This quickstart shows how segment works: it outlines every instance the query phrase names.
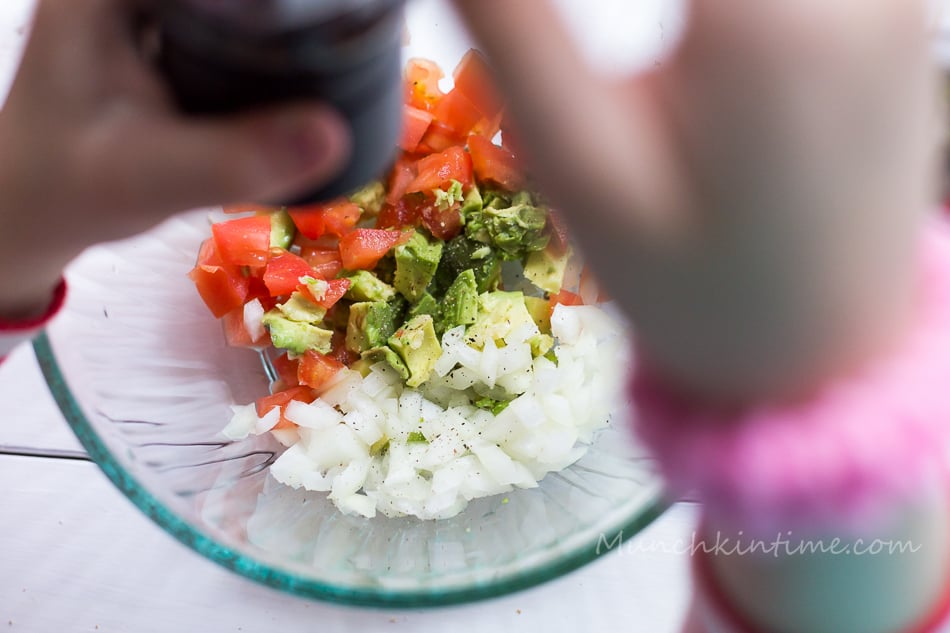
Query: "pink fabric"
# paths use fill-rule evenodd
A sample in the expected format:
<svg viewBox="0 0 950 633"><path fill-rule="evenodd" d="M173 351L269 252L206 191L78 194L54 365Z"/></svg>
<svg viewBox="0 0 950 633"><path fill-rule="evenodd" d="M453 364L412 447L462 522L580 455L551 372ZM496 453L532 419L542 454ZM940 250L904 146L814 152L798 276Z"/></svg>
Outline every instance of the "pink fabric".
<svg viewBox="0 0 950 633"><path fill-rule="evenodd" d="M802 526L858 527L887 512L895 500L913 494L925 484L947 476L950 447L950 233L943 223L930 227L923 243L916 326L895 354L835 384L829 384L815 400L794 406L761 406L730 414L706 409L677 397L645 372L635 374L631 388L637 411L637 431L657 458L673 494L697 496L712 517L721 517L744 529L769 534Z"/></svg>
<svg viewBox="0 0 950 633"><path fill-rule="evenodd" d="M7 354L19 344L32 338L60 311L65 301L67 289L65 280L61 280L54 291L50 304L44 313L38 317L22 320L12 320L0 318L0 364L5 359Z"/></svg>

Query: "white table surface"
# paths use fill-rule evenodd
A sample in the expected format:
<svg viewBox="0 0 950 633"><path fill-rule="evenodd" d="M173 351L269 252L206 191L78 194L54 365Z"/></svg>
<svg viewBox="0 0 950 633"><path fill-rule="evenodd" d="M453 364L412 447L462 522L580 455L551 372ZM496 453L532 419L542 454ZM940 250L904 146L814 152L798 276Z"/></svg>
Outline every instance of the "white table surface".
<svg viewBox="0 0 950 633"><path fill-rule="evenodd" d="M253 583L216 566L171 538L126 500L85 455L47 391L31 349L23 345L0 368L0 402L5 403L0 421L0 631L31 633L73 632L259 631L302 632L386 631L441 632L452 630L491 631L634 631L672 633L678 630L686 608L689 590L686 557L660 552L663 544L689 538L695 516L692 507L680 506L656 522L641 538L644 544L657 546L655 553L618 552L545 586L474 605L430 611L366 610L343 608L293 597ZM21 50L32 0L0 0L0 95L4 94ZM417 0L410 13L410 30L416 33L419 24L433 24L448 47L439 54L458 58L468 44L456 37L457 27L432 0ZM587 45L594 59L642 59L644 46L667 37L657 19L642 22L631 50L628 42L612 49L600 38L588 38ZM440 58L426 48L426 38L414 35L411 53Z"/></svg>
<svg viewBox="0 0 950 633"><path fill-rule="evenodd" d="M474 605L430 611L384 611L343 608L300 599L260 586L216 566L172 539L130 504L85 456L48 393L30 347L23 346L0 367L0 402L5 403L0 421L0 631L39 633L83 631L148 632L157 631L249 631L300 632L388 631L441 632L451 630L492 631L574 631L668 633L679 631L689 598L688 560L683 554L664 553L691 539L696 508L683 504L674 507L639 536L632 546L544 586ZM637 35L616 47L602 37L588 37L610 23L588 24L586 46L594 59L642 59L647 52L669 43L676 28L663 21L670 3L659 0L638 0L636 10L649 17L630 27ZM20 50L32 0L0 0L0 95L6 89ZM417 0L410 17L410 28L429 19L437 0ZM452 21L440 18L435 23L444 35L454 33ZM423 41L413 38L413 54L426 54ZM572 0L562 0L570 10Z"/></svg>

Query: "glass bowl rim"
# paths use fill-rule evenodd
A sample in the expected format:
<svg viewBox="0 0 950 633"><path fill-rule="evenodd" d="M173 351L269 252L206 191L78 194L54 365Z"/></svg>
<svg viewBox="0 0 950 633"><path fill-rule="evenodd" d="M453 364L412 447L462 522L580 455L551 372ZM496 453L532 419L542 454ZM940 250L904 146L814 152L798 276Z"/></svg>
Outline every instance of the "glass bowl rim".
<svg viewBox="0 0 950 633"><path fill-rule="evenodd" d="M526 573L463 588L449 588L442 590L383 589L379 588L365 589L342 588L331 583L301 577L273 567L218 542L181 519L150 492L141 486L110 452L84 415L69 386L58 363L48 336L44 330L33 340L33 349L47 385L61 412L91 459L117 488L143 513L181 543L211 561L253 581L301 597L341 605L380 608L423 608L452 606L498 597L539 585L558 578L595 560L604 555L591 543L585 543L564 554L533 567ZM620 538L637 534L662 514L670 506L659 489L657 493L626 521L607 532L602 532L598 540L614 543Z"/></svg>

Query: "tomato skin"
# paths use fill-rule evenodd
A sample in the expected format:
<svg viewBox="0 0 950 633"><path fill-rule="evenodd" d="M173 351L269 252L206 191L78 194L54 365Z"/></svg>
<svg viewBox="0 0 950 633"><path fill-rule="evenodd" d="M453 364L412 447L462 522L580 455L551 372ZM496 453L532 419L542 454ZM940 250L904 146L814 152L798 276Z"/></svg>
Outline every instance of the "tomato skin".
<svg viewBox="0 0 950 633"><path fill-rule="evenodd" d="M470 136L468 140L469 151L474 172L479 181L490 181L510 191L517 191L523 188L525 184L525 178L518 162L514 154L502 147L495 145L489 140L480 136Z"/></svg>
<svg viewBox="0 0 950 633"><path fill-rule="evenodd" d="M444 73L438 65L433 61L421 58L413 58L408 60L404 74L405 84L405 103L422 110L429 111L441 100L443 94L438 82L444 77Z"/></svg>
<svg viewBox="0 0 950 633"><path fill-rule="evenodd" d="M386 203L392 205L397 204L404 195L409 186L415 178L416 173L415 168L415 161L403 155L398 158L394 166L390 175L387 190Z"/></svg>
<svg viewBox="0 0 950 633"><path fill-rule="evenodd" d="M412 227L417 225L421 218L418 205L412 204L409 196L400 200L395 204L388 204L384 206L377 218L376 224L376 228L381 229L400 229L404 227Z"/></svg>
<svg viewBox="0 0 950 633"><path fill-rule="evenodd" d="M318 390L336 375L345 366L331 356L322 354L308 349L300 359L298 370L298 379L301 385L305 385Z"/></svg>
<svg viewBox="0 0 950 633"><path fill-rule="evenodd" d="M399 147L405 151L412 153L416 151L420 142L428 129L434 118L432 114L424 110L408 105L404 106L403 125L401 136L399 142Z"/></svg>
<svg viewBox="0 0 950 633"><path fill-rule="evenodd" d="M443 97L433 111L436 120L448 127L453 133L454 138L464 139L475 126L485 117L466 95L454 88Z"/></svg>
<svg viewBox="0 0 950 633"><path fill-rule="evenodd" d="M370 229L357 229L340 239L340 252L344 269L349 270L370 270L376 266L381 258L402 240L406 238L404 233L392 230Z"/></svg>
<svg viewBox="0 0 950 633"><path fill-rule="evenodd" d="M327 203L300 207L287 210L299 232L309 239L318 239L326 234L339 237L353 229L360 217L361 211L359 206L345 199L340 199Z"/></svg>
<svg viewBox="0 0 950 633"><path fill-rule="evenodd" d="M453 146L463 144L465 139L464 135L459 133L452 127L441 121L436 119L431 124L422 139L417 149L419 153L429 154L442 152Z"/></svg>
<svg viewBox="0 0 950 633"><path fill-rule="evenodd" d="M266 413L275 407L280 407L280 420L274 429L296 428L296 425L285 417L286 406L293 400L304 402L308 404L313 402L316 398L311 388L304 386L296 386L273 394L259 398L255 404L256 411L259 417L263 417Z"/></svg>
<svg viewBox="0 0 950 633"><path fill-rule="evenodd" d="M318 247L302 247L300 255L312 268L314 277L316 278L328 280L336 278L343 269L340 253L338 248L330 249L326 249Z"/></svg>
<svg viewBox="0 0 950 633"><path fill-rule="evenodd" d="M213 237L204 241L199 251L198 262L188 276L195 284L198 292L205 304L216 318L221 318L230 311L243 306L249 294L249 278L242 273L240 267L224 264L217 252Z"/></svg>
<svg viewBox="0 0 950 633"><path fill-rule="evenodd" d="M407 189L407 193L421 192L429 194L436 189L448 189L454 179L458 181L463 185L464 190L470 189L474 181L472 160L468 153L460 146L453 146L443 152L421 158L417 163L417 170L418 174Z"/></svg>
<svg viewBox="0 0 950 633"><path fill-rule="evenodd" d="M504 103L496 86L492 70L484 56L478 50L470 49L465 55L453 71L454 89L467 97L467 98L485 119L492 120L500 115L504 107Z"/></svg>
<svg viewBox="0 0 950 633"><path fill-rule="evenodd" d="M299 359L290 359L288 354L285 352L273 359L272 364L282 383L284 388L299 385L298 376Z"/></svg>
<svg viewBox="0 0 950 633"><path fill-rule="evenodd" d="M321 297L317 298L313 293L309 286L302 285L297 288L304 292L314 303L327 310L333 307L346 293L349 289L352 283L350 279L332 279L327 281L327 288Z"/></svg>
<svg viewBox="0 0 950 633"><path fill-rule="evenodd" d="M578 295L562 288L557 294L551 295L549 302L552 314L555 306L559 304L567 306L578 306L583 305L583 299Z"/></svg>
<svg viewBox="0 0 950 633"><path fill-rule="evenodd" d="M257 340L252 340L245 326L244 317L244 307L242 306L230 311L222 317L223 324L228 345L232 347L257 348L261 347L270 342L266 333Z"/></svg>
<svg viewBox="0 0 950 633"><path fill-rule="evenodd" d="M269 259L263 279L271 297L291 294L300 283L299 278L306 276L313 276L314 270L306 260L290 252L285 252Z"/></svg>
<svg viewBox="0 0 950 633"><path fill-rule="evenodd" d="M358 205L347 200L344 200L329 204L324 207L324 220L327 233L337 237L341 237L351 231L355 226L361 217L362 211Z"/></svg>
<svg viewBox="0 0 950 633"><path fill-rule="evenodd" d="M289 209L288 212L299 233L305 237L311 239L319 239L326 231L323 215L319 207L308 206Z"/></svg>
<svg viewBox="0 0 950 633"><path fill-rule="evenodd" d="M267 260L270 248L271 224L269 216L262 215L236 219L218 223L212 225L212 235L218 255L225 264L236 266L258 266L264 264Z"/></svg>

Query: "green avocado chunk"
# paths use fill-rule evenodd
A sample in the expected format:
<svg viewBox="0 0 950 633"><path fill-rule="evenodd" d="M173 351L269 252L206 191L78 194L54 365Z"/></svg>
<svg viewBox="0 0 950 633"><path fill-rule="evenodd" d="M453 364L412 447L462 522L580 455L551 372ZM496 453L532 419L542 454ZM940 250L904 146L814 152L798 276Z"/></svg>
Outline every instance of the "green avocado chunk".
<svg viewBox="0 0 950 633"><path fill-rule="evenodd" d="M427 314L433 317L436 322L437 329L438 331L438 321L440 310L440 304L432 295L427 292L425 292L418 302L413 305L408 311L407 318L410 319L416 316Z"/></svg>
<svg viewBox="0 0 950 633"><path fill-rule="evenodd" d="M264 314L263 324L268 331L275 348L284 349L297 354L302 354L308 350L314 350L325 354L331 352L333 332L319 327L310 323L295 321L285 317L279 310L275 309Z"/></svg>
<svg viewBox="0 0 950 633"><path fill-rule="evenodd" d="M371 302L388 301L394 297L396 293L395 289L390 285L382 281L371 272L364 270L360 270L344 275L351 281L351 285L346 293L345 298L357 302Z"/></svg>
<svg viewBox="0 0 950 633"><path fill-rule="evenodd" d="M406 244L400 245L394 249L396 267L393 285L405 298L414 303L420 300L436 273L443 253L443 242L434 238L431 242L420 231L416 231Z"/></svg>
<svg viewBox="0 0 950 633"><path fill-rule="evenodd" d="M470 325L475 323L479 307L479 298L475 276L473 269L467 269L458 275L458 276L446 292L440 307L441 330L445 331L461 325Z"/></svg>
<svg viewBox="0 0 950 633"><path fill-rule="evenodd" d="M271 213L270 217L271 223L271 232L270 247L275 248L288 249L292 243L296 234L296 228L291 217L285 209Z"/></svg>
<svg viewBox="0 0 950 633"><path fill-rule="evenodd" d="M523 325L536 325L525 304L523 292L512 292L496 291L482 294L478 297L479 306L476 321L467 330L465 334L466 342L471 346L481 350L489 339L499 341Z"/></svg>
<svg viewBox="0 0 950 633"><path fill-rule="evenodd" d="M534 285L549 294L556 294L561 290L568 262L571 255L570 250L562 254L555 253L550 247L542 250L532 252L528 255L524 268L524 276Z"/></svg>
<svg viewBox="0 0 950 633"><path fill-rule="evenodd" d="M385 345L387 340L396 330L405 308L405 302L398 298L388 302L363 302L355 303L350 306L345 343L347 349L356 353L361 353L367 350Z"/></svg>
<svg viewBox="0 0 950 633"><path fill-rule="evenodd" d="M378 215L385 202L386 190L384 184L379 181L375 181L366 185L349 196L349 200L360 207L365 215L374 216Z"/></svg>
<svg viewBox="0 0 950 633"><path fill-rule="evenodd" d="M480 211L473 211L466 216L465 234L472 240L493 246L504 259L521 260L529 253L541 250L546 246L549 238L544 231L547 219L547 210L534 204L530 194L523 192L512 197L506 206L507 198L495 193L485 200L485 204Z"/></svg>
<svg viewBox="0 0 950 633"><path fill-rule="evenodd" d="M550 334L551 330L550 314L551 312L551 305L549 301L545 299L537 297L525 296L524 299L525 305L529 313L542 334Z"/></svg>
<svg viewBox="0 0 950 633"><path fill-rule="evenodd" d="M475 277L478 293L496 290L501 276L501 267L499 258L492 247L470 239L463 234L446 243L442 259L437 274L436 285L443 289L447 289L461 273L471 268Z"/></svg>
<svg viewBox="0 0 950 633"><path fill-rule="evenodd" d="M322 321L326 314L326 310L312 301L299 291L294 291L285 303L276 305L276 310L280 312L282 316L292 321L315 324Z"/></svg>
<svg viewBox="0 0 950 633"><path fill-rule="evenodd" d="M400 356L391 348L387 346L380 346L364 351L361 355L361 360L370 363L370 365L381 362L385 362L395 369L402 379L406 380L410 377L409 370Z"/></svg>
<svg viewBox="0 0 950 633"><path fill-rule="evenodd" d="M393 334L389 339L388 344L403 360L409 372L409 377L405 384L412 388L418 387L429 378L437 361L441 355L441 347L434 328L434 321L430 315L420 315L410 320Z"/></svg>

